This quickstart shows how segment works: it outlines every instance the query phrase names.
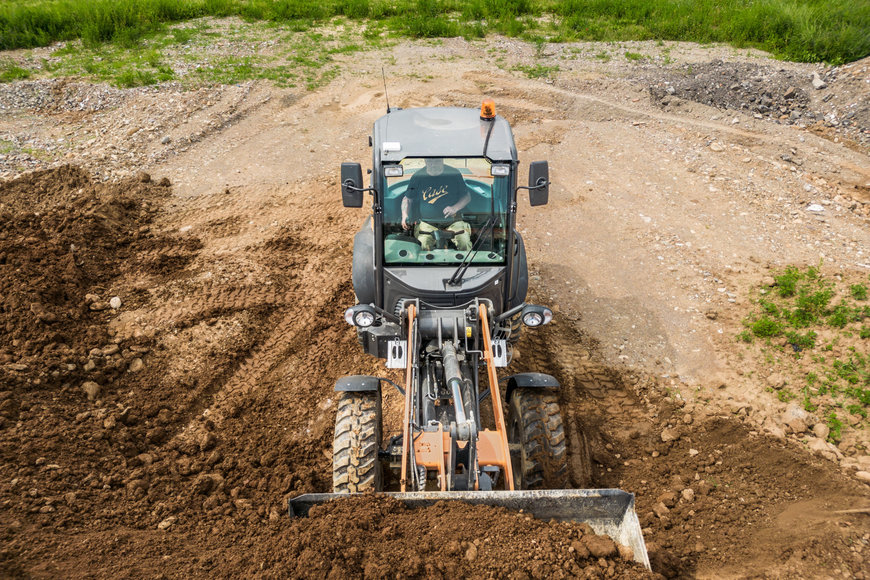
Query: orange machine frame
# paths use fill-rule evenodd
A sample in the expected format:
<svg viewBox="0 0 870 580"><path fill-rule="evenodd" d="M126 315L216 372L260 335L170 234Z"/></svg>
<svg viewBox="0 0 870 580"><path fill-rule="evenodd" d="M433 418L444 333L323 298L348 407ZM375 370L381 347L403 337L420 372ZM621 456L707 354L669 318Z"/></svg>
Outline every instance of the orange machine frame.
<svg viewBox="0 0 870 580"><path fill-rule="evenodd" d="M484 359L487 369L496 430L479 430L477 442L477 455L478 465L485 466L494 465L500 467L505 477L506 489L515 490L507 436L507 431L492 350L492 346L486 305L479 305ZM447 465L453 464L451 435L440 427L438 431L419 433L414 439L415 464L438 472L441 491L446 491L447 481ZM415 311L413 304L408 310L409 325L405 396L405 412L403 426L403 447L401 481L401 492L407 491L407 472L411 431L411 394L413 390L413 379L411 351L413 347Z"/></svg>

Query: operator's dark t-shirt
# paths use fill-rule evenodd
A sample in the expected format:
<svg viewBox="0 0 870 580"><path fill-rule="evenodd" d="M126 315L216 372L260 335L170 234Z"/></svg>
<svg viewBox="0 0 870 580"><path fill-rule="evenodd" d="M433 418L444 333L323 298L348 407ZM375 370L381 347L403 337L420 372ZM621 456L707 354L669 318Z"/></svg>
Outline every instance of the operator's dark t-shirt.
<svg viewBox="0 0 870 580"><path fill-rule="evenodd" d="M430 176L424 168L418 171L411 177L409 185L405 194L411 202L412 208L416 207L416 218L426 222L444 223L456 221L456 215L446 219L443 212L445 207L455 204L461 200L467 190L466 185L460 173L457 169L445 165L441 174L436 176Z"/></svg>

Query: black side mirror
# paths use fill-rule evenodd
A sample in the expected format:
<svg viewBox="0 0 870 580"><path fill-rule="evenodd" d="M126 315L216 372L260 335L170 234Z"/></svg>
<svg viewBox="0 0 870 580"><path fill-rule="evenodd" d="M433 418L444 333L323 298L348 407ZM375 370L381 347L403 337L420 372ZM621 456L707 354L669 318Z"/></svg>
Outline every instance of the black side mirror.
<svg viewBox="0 0 870 580"><path fill-rule="evenodd" d="M530 163L529 172L529 197L531 206L536 206L548 204L549 185L549 173L547 161L536 161Z"/></svg>
<svg viewBox="0 0 870 580"><path fill-rule="evenodd" d="M342 200L344 207L349 207L357 208L362 207L363 201L363 195L362 172L360 163L352 163L346 162L341 164L341 186Z"/></svg>

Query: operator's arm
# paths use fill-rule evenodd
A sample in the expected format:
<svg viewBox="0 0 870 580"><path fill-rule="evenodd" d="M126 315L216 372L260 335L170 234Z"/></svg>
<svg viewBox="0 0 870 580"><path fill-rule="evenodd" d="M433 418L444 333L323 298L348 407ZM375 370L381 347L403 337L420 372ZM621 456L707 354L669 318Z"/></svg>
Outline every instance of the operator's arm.
<svg viewBox="0 0 870 580"><path fill-rule="evenodd" d="M466 189L466 190L462 198L454 204L450 206L444 207L444 213L445 217L452 217L455 215L468 205L471 200L470 192Z"/></svg>

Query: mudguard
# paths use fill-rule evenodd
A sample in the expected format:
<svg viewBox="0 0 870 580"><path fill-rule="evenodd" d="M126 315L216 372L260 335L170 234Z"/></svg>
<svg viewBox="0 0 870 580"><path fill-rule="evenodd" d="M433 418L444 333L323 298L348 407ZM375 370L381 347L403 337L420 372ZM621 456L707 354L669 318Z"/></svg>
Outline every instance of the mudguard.
<svg viewBox="0 0 870 580"><path fill-rule="evenodd" d="M340 378L336 381L335 391L340 392L376 392L379 390L380 378L364 375L353 375Z"/></svg>
<svg viewBox="0 0 870 580"><path fill-rule="evenodd" d="M517 388L550 388L554 389L560 387L559 382L553 377L543 373L530 372L526 373L521 373L508 377L507 382L507 388L506 397L507 401L511 400L513 390Z"/></svg>

